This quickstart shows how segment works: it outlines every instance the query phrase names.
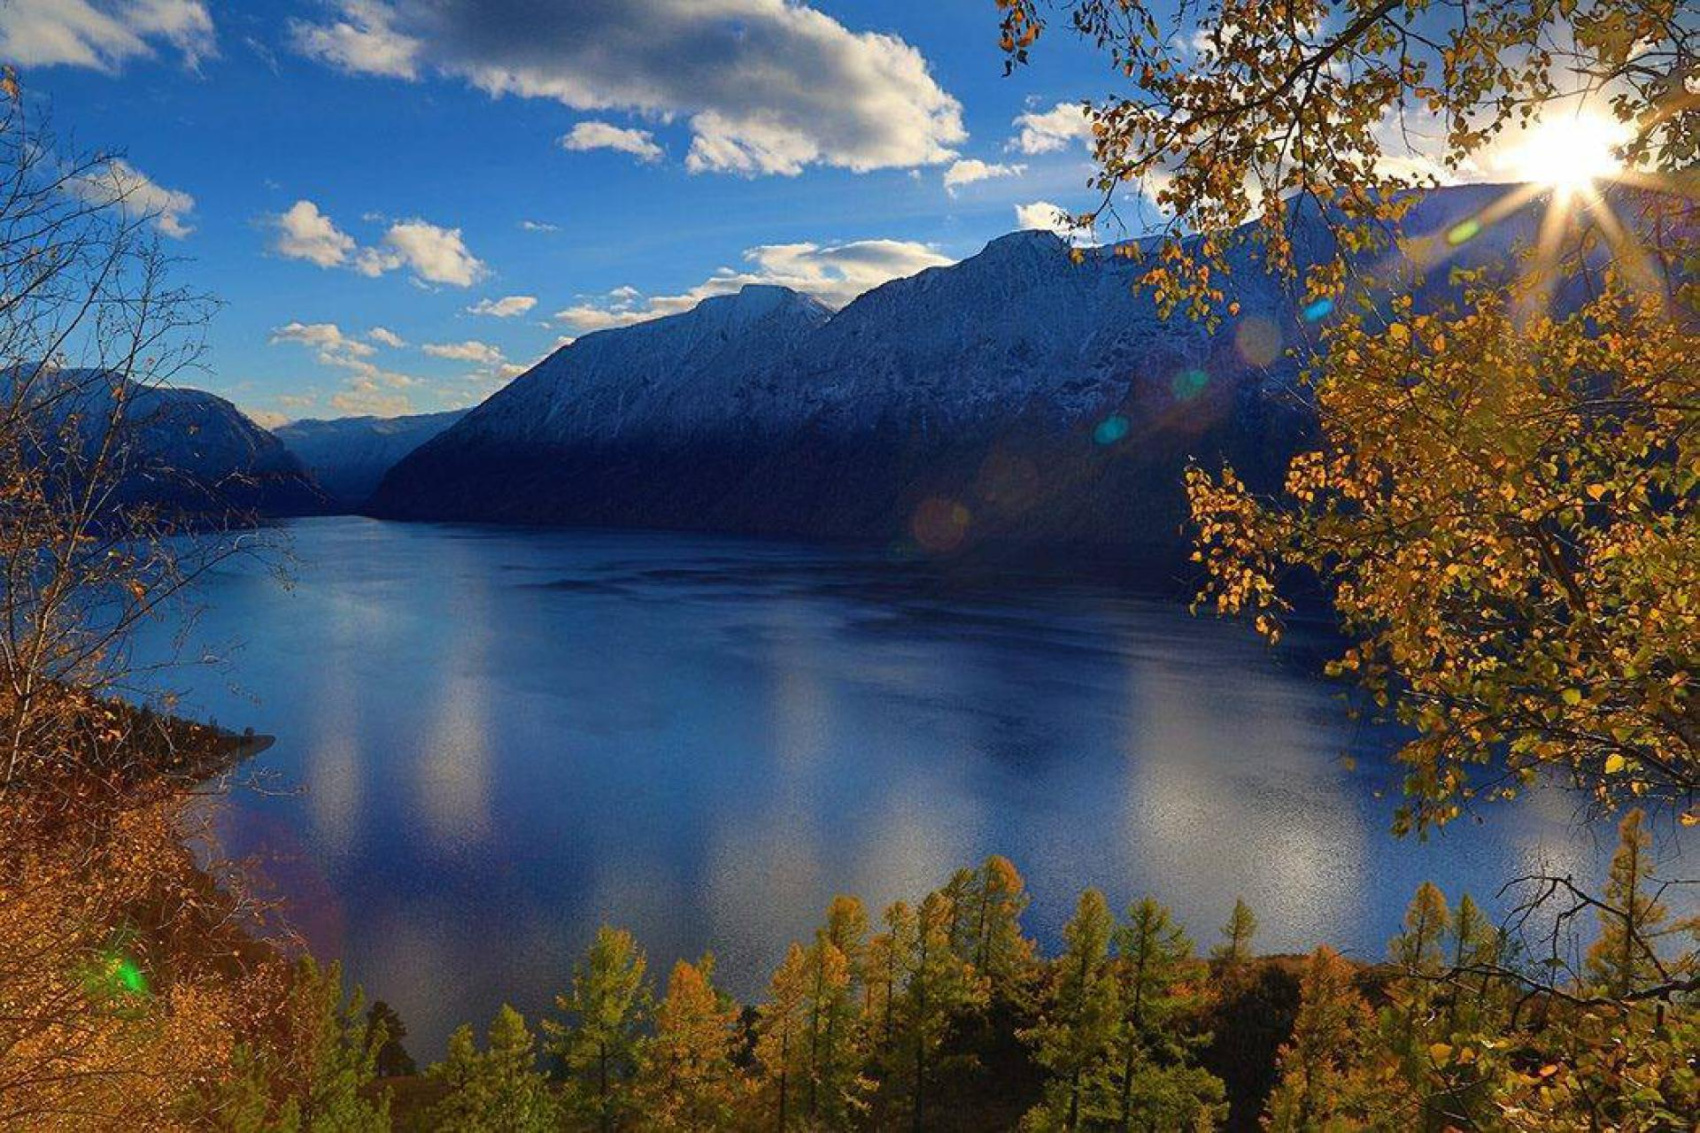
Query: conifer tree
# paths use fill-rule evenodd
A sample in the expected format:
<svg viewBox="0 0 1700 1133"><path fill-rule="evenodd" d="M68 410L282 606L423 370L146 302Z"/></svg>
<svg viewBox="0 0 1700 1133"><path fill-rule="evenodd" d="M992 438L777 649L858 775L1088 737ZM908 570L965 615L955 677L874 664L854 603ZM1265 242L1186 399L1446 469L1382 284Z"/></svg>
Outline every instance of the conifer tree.
<svg viewBox="0 0 1700 1133"><path fill-rule="evenodd" d="M1220 929L1224 940L1212 950L1212 957L1230 972L1252 959L1252 942L1258 926L1255 915L1242 898L1237 898L1229 921Z"/></svg>
<svg viewBox="0 0 1700 1133"><path fill-rule="evenodd" d="M1586 957L1587 976L1607 995L1620 999L1645 986L1660 983L1664 977L1655 944L1666 931L1662 926L1669 913L1656 899L1648 884L1654 875L1651 840L1643 827L1644 813L1637 807L1626 814L1619 825L1619 845L1610 864L1602 909L1597 912L1601 932Z"/></svg>
<svg viewBox="0 0 1700 1133"><path fill-rule="evenodd" d="M1445 1026L1447 1036L1478 1031L1483 1027L1492 1008L1493 978L1484 972L1469 970L1488 968L1500 962L1502 949L1500 935L1467 892L1461 898L1453 920L1448 962L1453 974L1453 990L1447 1005Z"/></svg>
<svg viewBox="0 0 1700 1133"><path fill-rule="evenodd" d="M303 1132L332 1131L339 1133L386 1133L389 1128L389 1097L387 1091L374 1092L376 1051L363 1016L365 1000L357 987L345 1001L339 963L321 969L311 957L304 957L294 968L284 1009L285 1037L281 1045L289 1064L278 1074L285 1083L285 1094Z"/></svg>
<svg viewBox="0 0 1700 1133"><path fill-rule="evenodd" d="M631 1085L641 1048L641 1027L651 1008L651 995L645 981L646 959L630 933L603 925L575 970L570 995L556 995L556 1006L565 1018L543 1022L550 1052L558 1059L567 1079L566 1101L570 1110L584 1118L593 1118L604 1133L614 1128L629 1105Z"/></svg>
<svg viewBox="0 0 1700 1133"><path fill-rule="evenodd" d="M993 994L1007 1000L1018 999L1034 967L1035 949L1033 942L1023 934L1020 919L1030 902L1024 880L1009 859L993 854L980 867L971 960L977 971L989 980Z"/></svg>
<svg viewBox="0 0 1700 1133"><path fill-rule="evenodd" d="M888 907L883 917L887 931L875 935L869 942L864 964L863 1025L873 1060L880 1069L889 1069L889 1061L895 1049L897 1002L901 996L909 958L913 950L916 928L914 912L906 902L898 901Z"/></svg>
<svg viewBox="0 0 1700 1133"><path fill-rule="evenodd" d="M897 1033L904 1058L897 1063L907 1075L912 1127L918 1131L927 1129L927 1103L938 1054L958 1016L984 1008L988 995L985 981L952 949L951 931L959 922L949 897L938 891L925 898L917 915L914 942L903 993L897 1005Z"/></svg>
<svg viewBox="0 0 1700 1133"><path fill-rule="evenodd" d="M772 976L768 1001L760 1008L756 1029L757 1038L755 1053L771 1098L774 1127L782 1132L793 1126L798 1117L797 1092L798 1082L807 1072L805 1059L808 1030L807 1007L809 987L809 965L807 955L801 946L793 941L779 969Z"/></svg>
<svg viewBox="0 0 1700 1133"><path fill-rule="evenodd" d="M1073 1130L1108 1119L1112 1111L1111 1069L1121 1026L1118 981L1108 953L1115 925L1104 896L1093 888L1082 893L1074 916L1064 928L1065 951L1049 967L1040 1022L1021 1034L1033 1051L1034 1061L1047 1072L1043 1098L1023 1119L1023 1128L1035 1130Z"/></svg>
<svg viewBox="0 0 1700 1133"><path fill-rule="evenodd" d="M655 1034L644 1050L637 1092L645 1129L704 1131L728 1128L741 1098L740 1079L732 1060L732 1045L739 1009L712 985L713 957L706 955L696 964L678 960L670 974L665 994L655 1011Z"/></svg>
<svg viewBox="0 0 1700 1133"><path fill-rule="evenodd" d="M823 933L825 938L841 952L847 962L852 990L859 990L863 981L868 939L868 915L860 899L850 895L837 895L829 904Z"/></svg>
<svg viewBox="0 0 1700 1133"><path fill-rule="evenodd" d="M478 1052L470 1026L463 1025L451 1035L447 1059L428 1068L426 1077L448 1088L444 1096L429 1112L429 1127L438 1133L542 1133L557 1128L561 1117L546 1078L536 1067L536 1039L519 1013L504 1003L488 1030L487 1050Z"/></svg>
<svg viewBox="0 0 1700 1133"><path fill-rule="evenodd" d="M1187 1016L1199 1013L1204 1001L1202 973L1193 953L1193 944L1165 907L1148 897L1135 904L1115 935L1119 964L1121 1019L1117 1075L1119 1079L1118 1129L1165 1128L1214 1123L1225 1089L1215 1077L1191 1064L1197 1049L1209 1040L1209 1034L1189 1033Z"/></svg>
<svg viewBox="0 0 1700 1133"><path fill-rule="evenodd" d="M804 955L807 972L804 1009L807 1037L804 1052L804 1116L811 1127L839 1128L843 1127L858 1101L859 1062L855 1032L856 1004L851 985L850 964L824 928Z"/></svg>
<svg viewBox="0 0 1700 1133"><path fill-rule="evenodd" d="M376 1044L375 1059L376 1072L381 1077L408 1076L417 1073L417 1065L402 1043L408 1032L398 1013L384 1000L375 1000L369 1009L367 1015L367 1028L372 1042Z"/></svg>
<svg viewBox="0 0 1700 1133"><path fill-rule="evenodd" d="M1299 1133L1322 1128L1353 1128L1351 1076L1357 1066L1359 1051L1370 1025L1370 1010L1352 984L1352 968L1334 951L1323 945L1310 955L1301 984L1301 999L1292 1037L1279 1051L1280 1080L1268 1104L1267 1128L1274 1133Z"/></svg>

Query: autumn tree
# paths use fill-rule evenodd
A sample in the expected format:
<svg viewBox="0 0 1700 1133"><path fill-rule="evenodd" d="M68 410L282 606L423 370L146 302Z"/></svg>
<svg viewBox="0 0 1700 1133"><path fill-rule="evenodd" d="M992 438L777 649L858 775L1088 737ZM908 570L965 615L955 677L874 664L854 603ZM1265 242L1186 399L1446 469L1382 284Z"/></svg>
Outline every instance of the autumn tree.
<svg viewBox="0 0 1700 1133"><path fill-rule="evenodd" d="M879 1075L890 1076L894 1070L892 1063L896 1050L897 1008L902 995L907 964L915 946L916 923L913 909L906 902L898 901L889 906L883 916L885 930L870 939L865 958L863 982L862 1029L868 1044L872 1069Z"/></svg>
<svg viewBox="0 0 1700 1133"><path fill-rule="evenodd" d="M1280 1080L1268 1104L1267 1127L1276 1133L1293 1133L1321 1128L1351 1127L1358 1098L1352 1080L1372 1024L1369 1009L1353 985L1352 966L1326 946L1318 948L1309 958L1301 984L1301 1000L1293 1035L1278 1055Z"/></svg>
<svg viewBox="0 0 1700 1133"><path fill-rule="evenodd" d="M429 1111L430 1128L448 1133L542 1133L559 1127L560 1116L547 1080L536 1067L537 1041L520 1014L504 1004L489 1028L486 1050L478 1050L470 1027L463 1025L451 1035L447 1059L427 1069L427 1077L445 1088L445 1095Z"/></svg>
<svg viewBox="0 0 1700 1133"><path fill-rule="evenodd" d="M897 1054L892 1063L906 1091L912 1127L918 1131L927 1128L927 1104L930 1090L941 1068L939 1056L949 1035L962 1016L984 1008L988 998L987 982L952 948L951 933L956 916L951 900L940 891L926 896L917 913L912 947L906 961L904 987L896 1002L894 1036Z"/></svg>
<svg viewBox="0 0 1700 1133"><path fill-rule="evenodd" d="M794 941L771 979L768 999L759 1010L756 1028L755 1056L761 1069L766 1094L770 1097L774 1127L782 1131L791 1127L798 1113L800 1083L806 1075L806 1047L808 1032L809 963L804 949Z"/></svg>
<svg viewBox="0 0 1700 1133"><path fill-rule="evenodd" d="M1474 801L1507 797L1548 769L1608 807L1652 797L1686 808L1700 786L1700 712L1693 690L1700 617L1687 597L1700 589L1694 328L1700 284L1695 200L1686 188L1700 145L1700 105L1692 96L1697 30L1682 0L1298 1L1162 9L1139 0L1077 0L1059 5L1133 89L1082 110L1093 136L1104 213L1136 182L1168 217L1139 277L1163 309L1210 320L1238 317L1231 266L1249 257L1280 280L1302 277L1304 325L1287 328L1320 430L1276 492L1253 490L1230 468L1192 468L1187 483L1208 600L1278 635L1287 574L1318 577L1352 643L1336 665L1415 732L1399 754L1408 771L1402 830L1448 822ZM1620 187L1554 193L1540 205L1540 185L1516 192L1419 249L1399 227L1421 188L1456 174L1530 122L1586 112L1606 116L1619 135ZM1419 306L1397 279L1363 277L1381 251L1400 247L1417 268L1446 272L1452 251L1523 207L1547 207L1538 247L1495 277L1450 280L1448 302ZM1005 49L1017 65L1036 47L1049 7L1032 0L1001 0ZM1324 219L1330 238L1299 248L1292 237L1301 214Z"/></svg>
<svg viewBox="0 0 1700 1133"><path fill-rule="evenodd" d="M1230 971L1244 964L1252 958L1252 943L1257 930L1257 920L1251 909L1242 898L1237 898L1230 917L1221 930L1222 942L1211 951L1212 958Z"/></svg>
<svg viewBox="0 0 1700 1133"><path fill-rule="evenodd" d="M1219 1119L1224 1090L1221 1082L1195 1065L1195 1052L1211 1038L1197 1029L1195 1017L1205 1004L1204 970L1193 955L1193 944L1165 907L1148 897L1136 903L1115 933L1122 1018L1118 1040L1119 1051L1117 1120L1120 1129L1211 1126Z"/></svg>
<svg viewBox="0 0 1700 1133"><path fill-rule="evenodd" d="M1113 1069L1122 1022L1119 980L1109 952L1116 924L1102 893L1090 888L1081 894L1075 914L1063 929L1064 952L1048 966L1039 1023L1022 1033L1037 1063L1047 1074L1042 1101L1023 1118L1023 1128L1072 1130L1104 1123L1115 1111Z"/></svg>
<svg viewBox="0 0 1700 1133"><path fill-rule="evenodd" d="M565 1103L573 1113L594 1121L604 1133L616 1127L630 1107L632 1082L636 1072L643 1037L641 1027L649 1015L651 995L646 980L647 960L629 932L603 925L575 969L570 993L556 996L555 1005L562 1018L543 1020L548 1052L557 1059L567 1081Z"/></svg>
<svg viewBox="0 0 1700 1133"><path fill-rule="evenodd" d="M1619 825L1619 844L1611 862L1603 900L1596 909L1600 932L1586 959L1586 975L1608 995L1624 1000L1650 987L1669 984L1672 980L1695 974L1695 957L1691 954L1673 962L1661 956L1660 944L1666 939L1686 940L1689 948L1700 934L1700 918L1666 926L1668 911L1658 898L1651 840L1644 827L1645 815L1639 807L1628 812Z"/></svg>
<svg viewBox="0 0 1700 1133"><path fill-rule="evenodd" d="M697 964L678 960L669 977L665 994L656 1007L654 1036L644 1048L637 1086L637 1100L647 1128L700 1131L728 1128L743 1098L742 1079L731 1058L739 1009L713 985L713 957L705 955Z"/></svg>

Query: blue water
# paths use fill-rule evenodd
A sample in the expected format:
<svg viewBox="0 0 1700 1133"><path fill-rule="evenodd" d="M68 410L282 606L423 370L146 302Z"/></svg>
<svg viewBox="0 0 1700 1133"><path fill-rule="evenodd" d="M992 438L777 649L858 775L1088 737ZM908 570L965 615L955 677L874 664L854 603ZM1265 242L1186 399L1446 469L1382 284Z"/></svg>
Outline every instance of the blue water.
<svg viewBox="0 0 1700 1133"><path fill-rule="evenodd" d="M833 893L855 892L876 909L939 885L953 867L998 851L1012 857L1035 893L1028 927L1053 942L1082 885L1101 886L1117 905L1152 892L1207 945L1239 895L1258 913L1262 950L1302 950L1322 941L1379 958L1415 885L1426 877L1490 900L1502 881L1538 865L1594 879L1606 851L1574 826L1569 801L1538 795L1423 845L1390 837L1389 738L1347 722L1339 694L1302 649L1271 652L1239 625L1189 615L1179 601L1070 577L969 579L855 552L693 536L400 525L344 517L290 525L291 587L256 562L235 563L204 582L204 610L184 655L219 654L225 663L170 673L191 709L279 738L253 766L268 790L236 790L224 828L229 851L255 855L309 942L402 1012L416 1053L433 1057L458 1021L486 1022L503 1000L534 1014L568 983L572 958L605 920L637 931L656 973L711 946L731 990L755 996L791 939L803 937ZM144 658L166 651L164 627L139 644Z"/></svg>

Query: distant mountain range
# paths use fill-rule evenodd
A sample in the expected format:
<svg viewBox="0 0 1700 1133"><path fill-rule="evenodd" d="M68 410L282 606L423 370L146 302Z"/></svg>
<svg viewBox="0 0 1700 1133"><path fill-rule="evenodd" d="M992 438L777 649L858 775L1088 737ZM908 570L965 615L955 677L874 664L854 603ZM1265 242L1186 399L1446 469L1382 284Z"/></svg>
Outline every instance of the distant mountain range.
<svg viewBox="0 0 1700 1133"><path fill-rule="evenodd" d="M129 434L113 499L118 503L146 503L162 506L182 517L245 522L255 516L283 516L322 513L333 505L283 443L223 398L200 390L167 386L143 386L108 371L63 368L29 375L26 404L56 422L75 422L86 453L95 453L121 391L125 399L123 411ZM0 384L16 380L16 374L0 374Z"/></svg>
<svg viewBox="0 0 1700 1133"><path fill-rule="evenodd" d="M386 418L362 416L323 420L306 418L274 429L273 434L297 457L339 510L353 511L364 505L388 470L416 448L457 422L468 411L458 410L432 414Z"/></svg>
<svg viewBox="0 0 1700 1133"><path fill-rule="evenodd" d="M195 390L146 391L137 398L155 464L173 477L140 478L135 493L201 492L212 505L236 500L272 515L355 510L385 518L692 529L886 541L938 552L979 545L1095 546L1172 553L1184 536L1180 469L1187 459L1230 460L1253 485L1271 486L1314 422L1283 348L1314 335L1325 317L1239 254L1232 286L1239 312L1213 330L1180 316L1165 321L1133 284L1143 267L1107 248L1078 257L1054 234L1027 231L993 240L978 256L877 287L835 313L808 296L777 286L751 286L670 317L585 335L557 351L472 410L407 417L295 421L269 434L224 400ZM1432 269L1418 286L1430 300L1451 291L1444 266L1494 266L1534 239L1544 201L1496 217L1512 186L1467 186L1435 190L1417 201L1397 250L1359 269L1370 279L1410 278L1413 265ZM1300 264L1332 254L1331 230L1315 209L1298 212L1292 233Z"/></svg>
<svg viewBox="0 0 1700 1133"><path fill-rule="evenodd" d="M1161 319L1149 297L1132 291L1141 265L1105 250L1074 263L1067 245L1053 234L1027 231L1000 238L972 258L877 287L835 314L796 291L763 285L704 301L688 313L580 336L395 464L370 500L369 512L388 518L636 526L902 541L938 551L986 542L1172 547L1182 538L1181 468L1188 457L1231 460L1253 483L1272 484L1311 421L1280 348L1316 331L1293 294L1242 256L1232 285L1241 310L1212 333L1185 318ZM1436 190L1418 203L1405 228L1464 265L1503 262L1511 242L1533 238L1537 213L1527 209L1449 243L1443 236L1505 196L1504 185ZM1332 253L1330 228L1315 209L1299 212L1292 232L1301 264ZM1408 269L1409 243L1385 262L1360 266L1388 275Z"/></svg>

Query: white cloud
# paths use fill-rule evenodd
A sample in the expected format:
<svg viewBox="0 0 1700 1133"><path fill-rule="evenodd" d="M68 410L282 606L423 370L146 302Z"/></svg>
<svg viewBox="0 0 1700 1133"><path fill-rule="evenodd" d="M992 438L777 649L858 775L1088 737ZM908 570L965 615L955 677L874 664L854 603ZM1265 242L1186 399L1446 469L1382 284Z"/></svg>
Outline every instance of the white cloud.
<svg viewBox="0 0 1700 1133"><path fill-rule="evenodd" d="M1018 135L1008 142L1007 147L1031 155L1060 151L1077 141L1090 148L1093 142L1091 122L1080 103L1060 102L1048 111L1027 112L1016 117L1012 124L1019 129Z"/></svg>
<svg viewBox="0 0 1700 1133"><path fill-rule="evenodd" d="M382 326L375 326L368 331L366 337L371 340L385 346L393 348L400 348L405 347L406 343L398 334Z"/></svg>
<svg viewBox="0 0 1700 1133"><path fill-rule="evenodd" d="M388 5L375 0L341 0L341 18L320 25L292 19L291 30L297 50L343 71L411 80L417 77L421 42L396 31Z"/></svg>
<svg viewBox="0 0 1700 1133"><path fill-rule="evenodd" d="M410 399L403 391L418 384L417 379L408 375L384 369L371 360L378 350L371 342L344 332L338 324L293 322L274 329L269 340L271 344L297 344L313 350L318 363L348 372L345 388L330 399L331 406L342 412L393 415L409 412ZM374 327L365 337L382 342L390 332Z"/></svg>
<svg viewBox="0 0 1700 1133"><path fill-rule="evenodd" d="M439 358L476 363L481 365L494 366L504 362L504 356L501 350L495 346L474 340L469 340L457 343L426 343L422 348L426 354Z"/></svg>
<svg viewBox="0 0 1700 1133"><path fill-rule="evenodd" d="M155 57L157 44L164 43L175 49L190 68L217 54L216 33L211 16L202 0L10 0L0 5L0 58L24 66L67 65L115 73L130 59Z"/></svg>
<svg viewBox="0 0 1700 1133"><path fill-rule="evenodd" d="M283 257L305 260L323 268L347 266L372 277L407 267L419 281L469 287L487 275L489 269L467 249L460 230L444 228L416 218L391 224L379 245L360 248L354 238L341 231L311 200L298 200L291 208L271 221L278 232L272 248Z"/></svg>
<svg viewBox="0 0 1700 1133"><path fill-rule="evenodd" d="M521 229L528 232L551 233L559 230L558 226L550 223L525 219L520 222Z"/></svg>
<svg viewBox="0 0 1700 1133"><path fill-rule="evenodd" d="M271 221L277 232L272 249L286 258L305 260L323 268L342 265L348 261L356 246L354 239L341 231L309 200L301 199Z"/></svg>
<svg viewBox="0 0 1700 1133"><path fill-rule="evenodd" d="M747 284L777 284L810 294L832 308L843 306L862 293L885 282L953 262L924 243L877 239L830 245L803 243L759 246L743 253L747 266L741 269L723 268L698 285L678 294L646 297L631 287L620 287L597 300L575 304L555 313L555 318L579 333L628 325L689 310L707 297L735 293Z"/></svg>
<svg viewBox="0 0 1700 1133"><path fill-rule="evenodd" d="M490 94L551 99L583 112L616 110L687 122L693 138L685 163L693 171L792 174L813 163L862 171L943 163L966 137L959 102L937 84L919 50L895 35L851 31L836 19L794 0L605 0L590 4L555 5L526 0L337 0L337 14L324 22L291 21L296 50L344 71L410 80L429 74L457 77Z"/></svg>
<svg viewBox="0 0 1700 1133"><path fill-rule="evenodd" d="M414 411L410 396L404 392L387 388L375 382L355 380L346 389L330 397L330 403L333 408L345 414L354 415L387 417L404 416Z"/></svg>
<svg viewBox="0 0 1700 1133"><path fill-rule="evenodd" d="M1022 230L1039 230L1052 232L1068 240L1076 241L1086 235L1069 224L1070 215L1068 211L1049 201L1040 200L1025 204L1016 204L1015 209L1017 227Z"/></svg>
<svg viewBox="0 0 1700 1133"><path fill-rule="evenodd" d="M78 178L70 183L71 190L83 199L95 202L119 204L128 217L147 220L164 235L180 240L193 232L185 217L195 209L195 200L189 193L161 187L122 158L112 158L99 171Z"/></svg>
<svg viewBox="0 0 1700 1133"><path fill-rule="evenodd" d="M355 261L355 268L363 274L374 276L403 267L410 269L417 280L468 288L488 275L488 269L465 245L460 229L444 228L416 218L391 225L379 246L361 250Z"/></svg>
<svg viewBox="0 0 1700 1133"><path fill-rule="evenodd" d="M1017 177L1025 172L1026 166L1021 164L988 163L978 159L965 159L954 162L946 171L943 177L943 183L947 191L954 195L958 187L989 179Z"/></svg>
<svg viewBox="0 0 1700 1133"><path fill-rule="evenodd" d="M321 360L330 364L347 365L346 361L330 361L329 356L336 356L340 359L366 358L376 353L376 348L369 343L345 334L336 323L304 323L293 321L285 325L274 329L269 340L270 344L293 343L310 347L320 352Z"/></svg>
<svg viewBox="0 0 1700 1133"><path fill-rule="evenodd" d="M514 295L497 299L485 298L466 308L467 313L505 319L525 315L537 304L536 297Z"/></svg>
<svg viewBox="0 0 1700 1133"><path fill-rule="evenodd" d="M665 153L648 131L624 128L600 121L579 122L565 135L558 140L563 149L580 152L602 149L613 150L629 154L646 163L659 160Z"/></svg>
<svg viewBox="0 0 1700 1133"><path fill-rule="evenodd" d="M244 409L243 411L246 416L264 429L273 430L289 423L292 418L286 413L268 410Z"/></svg>

